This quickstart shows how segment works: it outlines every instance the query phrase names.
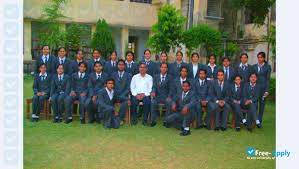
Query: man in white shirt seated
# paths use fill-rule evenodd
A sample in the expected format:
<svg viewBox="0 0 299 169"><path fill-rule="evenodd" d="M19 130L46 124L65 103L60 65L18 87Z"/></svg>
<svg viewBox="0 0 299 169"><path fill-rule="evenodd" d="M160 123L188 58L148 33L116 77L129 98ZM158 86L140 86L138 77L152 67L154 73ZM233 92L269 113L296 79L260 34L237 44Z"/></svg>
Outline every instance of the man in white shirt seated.
<svg viewBox="0 0 299 169"><path fill-rule="evenodd" d="M151 102L150 93L152 92L153 80L152 76L150 76L147 72L147 66L144 62L139 65L139 73L133 76L132 80L131 81L130 88L132 96L131 101L131 110L132 120L132 124L135 125L137 124L137 106L138 106L141 101L143 105L143 120L142 124L145 125L147 124L147 121L150 109Z"/></svg>

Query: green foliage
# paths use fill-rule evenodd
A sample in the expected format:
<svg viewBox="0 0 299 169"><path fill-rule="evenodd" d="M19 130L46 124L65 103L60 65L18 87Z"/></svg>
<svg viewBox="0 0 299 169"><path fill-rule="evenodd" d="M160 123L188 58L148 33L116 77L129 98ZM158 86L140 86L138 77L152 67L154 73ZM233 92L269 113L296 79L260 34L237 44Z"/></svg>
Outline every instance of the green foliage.
<svg viewBox="0 0 299 169"><path fill-rule="evenodd" d="M103 57L107 58L109 54L113 52L114 49L115 51L115 45L110 28L106 21L103 19L104 20L99 19L96 25L96 29L93 35L91 43L91 47L94 48L101 50Z"/></svg>
<svg viewBox="0 0 299 169"><path fill-rule="evenodd" d="M67 48L72 50L76 50L80 49L83 45L85 45L87 44L83 44L81 40L82 38L83 33L85 30L85 29L82 25L75 23L76 24L71 24L68 28L66 34L66 44Z"/></svg>
<svg viewBox="0 0 299 169"><path fill-rule="evenodd" d="M65 18L65 17L62 13L62 9L61 11L62 5L67 4L67 0L51 0L51 2L44 7L43 7L42 11L42 15L40 19L43 26L41 29L43 29L42 34L41 32L39 36L41 45L48 45L51 47L52 51L60 46L61 46L65 45L65 41L66 37L65 32L62 28L60 24L58 22L59 19Z"/></svg>
<svg viewBox="0 0 299 169"><path fill-rule="evenodd" d="M267 36L265 36L266 41L269 43L270 43L271 47L271 52L274 58L276 57L276 27L275 25L271 25L270 28L269 35Z"/></svg>
<svg viewBox="0 0 299 169"><path fill-rule="evenodd" d="M258 25L263 25L266 17L267 17L269 10L269 8L273 6L275 4L275 0L229 0L229 4L232 8L236 9L240 9L245 8L251 11L252 13L253 18L253 22Z"/></svg>
<svg viewBox="0 0 299 169"><path fill-rule="evenodd" d="M227 56L234 56L241 51L241 50L237 43L233 42L229 42L227 45L226 50L225 51Z"/></svg>
<svg viewBox="0 0 299 169"><path fill-rule="evenodd" d="M206 50L208 54L214 53L218 55L221 47L221 41L222 37L221 32L217 31L219 30L214 29L209 26L205 24L201 24L193 27L191 29L187 30L183 33L183 41L189 51L190 52L191 52L201 46L202 47Z"/></svg>
<svg viewBox="0 0 299 169"><path fill-rule="evenodd" d="M269 90L269 98L271 101L275 101L276 100L275 95L276 97L276 78L272 78L270 79Z"/></svg>
<svg viewBox="0 0 299 169"><path fill-rule="evenodd" d="M158 13L158 22L152 26L153 37L152 35L147 42L147 46L153 49L154 52L168 51L172 48L179 46L182 41L182 37L184 30L185 17L183 16L182 15L181 11L176 9L173 5L165 4L167 5L162 6L161 10Z"/></svg>

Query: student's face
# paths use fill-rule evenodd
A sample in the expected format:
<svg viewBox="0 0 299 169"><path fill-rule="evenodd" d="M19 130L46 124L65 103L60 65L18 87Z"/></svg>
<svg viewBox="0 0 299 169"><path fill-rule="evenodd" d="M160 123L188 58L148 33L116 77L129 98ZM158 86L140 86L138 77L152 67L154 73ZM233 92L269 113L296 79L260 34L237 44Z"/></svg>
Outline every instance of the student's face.
<svg viewBox="0 0 299 169"><path fill-rule="evenodd" d="M181 53L177 53L176 58L178 61L181 61L183 57Z"/></svg>
<svg viewBox="0 0 299 169"><path fill-rule="evenodd" d="M83 59L83 55L82 51L79 51L76 56L77 61L78 60L82 60Z"/></svg>
<svg viewBox="0 0 299 169"><path fill-rule="evenodd" d="M258 60L259 63L264 63L265 59L265 58L260 55L258 55L257 59L258 57Z"/></svg>
<svg viewBox="0 0 299 169"><path fill-rule="evenodd" d="M44 74L46 71L46 66L44 65L42 65L39 69L42 74Z"/></svg>
<svg viewBox="0 0 299 169"><path fill-rule="evenodd" d="M187 77L187 70L186 69L182 69L180 73L181 77Z"/></svg>
<svg viewBox="0 0 299 169"><path fill-rule="evenodd" d="M166 73L168 69L166 65L164 64L162 64L160 68L160 72L163 74L165 74Z"/></svg>
<svg viewBox="0 0 299 169"><path fill-rule="evenodd" d="M257 76L255 75L251 75L250 78L250 82L252 83L256 83L257 79Z"/></svg>
<svg viewBox="0 0 299 169"><path fill-rule="evenodd" d="M228 67L230 64L229 60L227 59L226 58L223 62L223 66L226 67Z"/></svg>
<svg viewBox="0 0 299 169"><path fill-rule="evenodd" d="M200 59L198 55L194 55L191 59L193 63L198 63Z"/></svg>
<svg viewBox="0 0 299 169"><path fill-rule="evenodd" d="M163 53L160 57L160 61L163 62L165 62L166 64L167 60L167 55Z"/></svg>
<svg viewBox="0 0 299 169"><path fill-rule="evenodd" d="M182 86L183 91L186 92L190 90L190 87L188 83L183 83Z"/></svg>
<svg viewBox="0 0 299 169"><path fill-rule="evenodd" d="M234 81L236 83L234 84L240 85L241 83L241 78L240 77L236 77Z"/></svg>
<svg viewBox="0 0 299 169"><path fill-rule="evenodd" d="M100 55L99 51L94 51L93 54L93 58L97 59L98 57L99 59Z"/></svg>
<svg viewBox="0 0 299 169"><path fill-rule="evenodd" d="M118 70L120 71L124 71L125 69L125 64L123 62L119 62L118 65Z"/></svg>
<svg viewBox="0 0 299 169"><path fill-rule="evenodd" d="M202 81L203 80L206 78L206 73L204 71L200 71L199 73L199 77Z"/></svg>
<svg viewBox="0 0 299 169"><path fill-rule="evenodd" d="M109 89L107 90L112 90L114 87L114 82L112 81L108 81L106 85L106 87Z"/></svg>
<svg viewBox="0 0 299 169"><path fill-rule="evenodd" d="M224 73L222 72L218 72L217 75L218 80L223 81L224 79Z"/></svg>
<svg viewBox="0 0 299 169"><path fill-rule="evenodd" d="M59 74L63 74L64 72L63 66L59 66L57 69L57 73Z"/></svg>
<svg viewBox="0 0 299 169"><path fill-rule="evenodd" d="M127 56L127 61L130 62L133 60L133 55L129 53Z"/></svg>
<svg viewBox="0 0 299 169"><path fill-rule="evenodd" d="M110 57L112 61L113 60L116 60L117 58L117 56L115 52L113 52Z"/></svg>
<svg viewBox="0 0 299 169"><path fill-rule="evenodd" d="M86 68L84 64L81 64L79 67L79 71L83 73L84 72L86 71Z"/></svg>
<svg viewBox="0 0 299 169"><path fill-rule="evenodd" d="M58 55L60 57L64 57L66 54L66 52L64 48L63 48L59 50Z"/></svg>
<svg viewBox="0 0 299 169"><path fill-rule="evenodd" d="M144 55L145 59L149 60L151 57L151 53L148 51L146 51Z"/></svg>
<svg viewBox="0 0 299 169"><path fill-rule="evenodd" d="M139 66L139 71L141 74L145 74L147 70L147 69L146 65L142 64Z"/></svg>
<svg viewBox="0 0 299 169"><path fill-rule="evenodd" d="M215 64L216 60L214 56L211 56L209 59L209 63L211 64Z"/></svg>
<svg viewBox="0 0 299 169"><path fill-rule="evenodd" d="M103 67L102 66L101 64L96 64L94 67L94 71L97 72L101 72Z"/></svg>
<svg viewBox="0 0 299 169"><path fill-rule="evenodd" d="M43 55L48 55L49 53L49 47L48 46L44 46L42 50Z"/></svg>
<svg viewBox="0 0 299 169"><path fill-rule="evenodd" d="M246 55L242 55L240 59L243 64L247 63L248 59Z"/></svg>

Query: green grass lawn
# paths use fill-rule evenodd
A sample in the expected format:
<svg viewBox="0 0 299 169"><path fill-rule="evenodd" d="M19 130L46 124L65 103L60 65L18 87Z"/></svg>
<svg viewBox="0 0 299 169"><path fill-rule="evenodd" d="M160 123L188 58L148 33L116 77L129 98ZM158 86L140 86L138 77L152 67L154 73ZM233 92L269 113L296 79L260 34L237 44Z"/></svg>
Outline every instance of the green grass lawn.
<svg viewBox="0 0 299 169"><path fill-rule="evenodd" d="M103 129L102 125L90 124L81 125L78 120L68 125L63 123L59 124L55 124L50 121L41 121L38 123L32 123L28 120L24 118L24 168L29 169L42 169L46 168L61 169L79 169L84 168L88 169L109 168L136 168L140 169L147 168L161 169L170 168L197 169L201 168L218 169L218 168L225 169L268 169L275 168L275 160L246 160L246 151L247 147L253 147L261 151L271 151L275 149L275 103L268 103L264 117L263 129L255 129L253 133L249 133L243 129L239 134L230 128L227 132L220 132L208 131L204 129L197 130L191 129L192 134L187 137L181 137L178 130L166 128L161 125L161 121L155 128L145 127L140 124L131 127L126 125L118 129L113 129L109 130ZM24 79L24 98L32 97L32 79L27 77Z"/></svg>

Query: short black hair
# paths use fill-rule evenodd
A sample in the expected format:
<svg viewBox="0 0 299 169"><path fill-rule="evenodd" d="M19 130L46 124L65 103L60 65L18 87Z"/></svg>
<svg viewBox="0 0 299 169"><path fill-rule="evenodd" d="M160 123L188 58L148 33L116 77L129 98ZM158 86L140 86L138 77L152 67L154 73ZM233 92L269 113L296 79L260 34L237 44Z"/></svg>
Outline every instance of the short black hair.
<svg viewBox="0 0 299 169"><path fill-rule="evenodd" d="M219 69L217 72L217 75L220 71L221 72L224 74L224 70L223 69Z"/></svg>
<svg viewBox="0 0 299 169"><path fill-rule="evenodd" d="M64 70L64 65L62 64L58 64L56 67L57 70L61 65Z"/></svg>
<svg viewBox="0 0 299 169"><path fill-rule="evenodd" d="M145 65L147 68L147 65L146 64L142 62L142 63L139 64L139 68L141 65Z"/></svg>
<svg viewBox="0 0 299 169"><path fill-rule="evenodd" d="M181 66L180 71L181 73L182 69L186 69L187 73L188 72L188 68L185 66Z"/></svg>
<svg viewBox="0 0 299 169"><path fill-rule="evenodd" d="M230 61L230 58L228 57L223 57L222 59L222 63L225 59L226 60Z"/></svg>
<svg viewBox="0 0 299 169"><path fill-rule="evenodd" d="M250 76L255 75L258 79L258 74L254 72L253 72L251 73L250 73L249 77L252 77Z"/></svg>
<svg viewBox="0 0 299 169"><path fill-rule="evenodd" d="M101 55L101 51L100 50L95 48L96 49L93 49L92 53L94 53L96 51L100 53Z"/></svg>
<svg viewBox="0 0 299 169"><path fill-rule="evenodd" d="M127 51L126 53L126 57L129 53L130 54L133 56L134 59L134 52L130 51Z"/></svg>
<svg viewBox="0 0 299 169"><path fill-rule="evenodd" d="M112 55L114 52L117 57L117 51L115 50L113 51L112 51L110 55Z"/></svg>
<svg viewBox="0 0 299 169"><path fill-rule="evenodd" d="M216 59L216 58L215 54L211 54L208 56L209 60L212 56L213 57Z"/></svg>
<svg viewBox="0 0 299 169"><path fill-rule="evenodd" d="M87 64L85 62L81 62L77 65L80 66L83 64L85 67L86 68L87 68Z"/></svg>
<svg viewBox="0 0 299 169"><path fill-rule="evenodd" d="M101 62L100 61L96 61L96 63L95 61L93 65L95 68L96 64L101 64L99 65L103 66ZM79 66L80 66L80 65L79 64Z"/></svg>
<svg viewBox="0 0 299 169"><path fill-rule="evenodd" d="M145 49L144 51L144 55L147 51L150 53L151 53L150 49Z"/></svg>
<svg viewBox="0 0 299 169"><path fill-rule="evenodd" d="M182 82L182 84L187 83L190 87L191 85L190 81L186 80Z"/></svg>
<svg viewBox="0 0 299 169"><path fill-rule="evenodd" d="M238 74L234 76L234 78L235 80L238 76L242 81L242 76Z"/></svg>
<svg viewBox="0 0 299 169"><path fill-rule="evenodd" d="M77 54L80 52L84 53L83 52L83 50L79 49L76 51L76 55Z"/></svg>
<svg viewBox="0 0 299 169"><path fill-rule="evenodd" d="M40 48L43 49L45 48L43 47L48 47L50 49L49 45L44 45Z"/></svg>
<svg viewBox="0 0 299 169"><path fill-rule="evenodd" d="M122 59L119 59L117 63L117 66L121 61L124 65L125 63L126 62Z"/></svg>
<svg viewBox="0 0 299 169"><path fill-rule="evenodd" d="M47 69L47 65L44 63L41 64L37 67L40 68L43 66L45 66Z"/></svg>
<svg viewBox="0 0 299 169"><path fill-rule="evenodd" d="M260 52L257 54L257 58L259 56L263 56L261 57L266 58L266 53L264 52Z"/></svg>
<svg viewBox="0 0 299 169"><path fill-rule="evenodd" d="M246 53L242 53L240 56L240 58L245 55L248 59L248 54Z"/></svg>
<svg viewBox="0 0 299 169"><path fill-rule="evenodd" d="M105 83L106 85L109 81L113 81L111 82L115 83L115 80L112 78L107 78L109 79L106 79Z"/></svg>
<svg viewBox="0 0 299 169"><path fill-rule="evenodd" d="M62 48L63 49L66 51L66 48L64 47L59 47L58 50L59 52Z"/></svg>
<svg viewBox="0 0 299 169"><path fill-rule="evenodd" d="M162 65L166 64L165 65L167 66L168 69L168 64L167 63L161 63L160 66L161 69Z"/></svg>
<svg viewBox="0 0 299 169"><path fill-rule="evenodd" d="M199 69L200 70L197 72L201 73L199 72L204 71L205 74L207 74L207 70L205 69L201 69L203 68Z"/></svg>
<svg viewBox="0 0 299 169"><path fill-rule="evenodd" d="M166 54L164 55L168 56L167 52L163 51L160 53L160 57L162 54Z"/></svg>
<svg viewBox="0 0 299 169"><path fill-rule="evenodd" d="M183 53L181 51L177 51L176 54L177 55L180 53L183 57Z"/></svg>
<svg viewBox="0 0 299 169"><path fill-rule="evenodd" d="M192 52L191 58L194 58L192 57L197 56L199 59L199 53L195 52L193 54Z"/></svg>

